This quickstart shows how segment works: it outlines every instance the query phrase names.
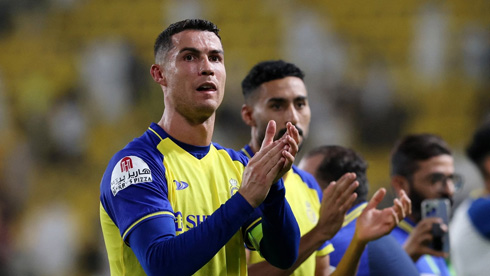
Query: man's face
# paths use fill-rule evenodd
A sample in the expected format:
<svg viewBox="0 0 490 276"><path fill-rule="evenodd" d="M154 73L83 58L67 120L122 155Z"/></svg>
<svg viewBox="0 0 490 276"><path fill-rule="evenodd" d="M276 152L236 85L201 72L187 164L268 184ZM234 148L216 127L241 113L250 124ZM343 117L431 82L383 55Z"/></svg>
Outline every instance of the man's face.
<svg viewBox="0 0 490 276"><path fill-rule="evenodd" d="M280 138L286 131L286 123L291 122L300 131L300 138L299 145L301 145L308 134L311 112L307 97L307 91L303 81L299 78L295 77L287 77L264 83L255 91L251 101L252 121L248 124L252 126L252 134L259 143L262 143L269 120L274 120L277 125L277 129L275 139Z"/></svg>
<svg viewBox="0 0 490 276"><path fill-rule="evenodd" d="M224 90L226 79L226 75L224 63L224 55L222 45L218 37L213 32L194 30L186 30L172 36L173 48L170 49L165 58L165 63L163 69L163 83L166 108L173 108L177 112L190 119L206 119L214 113L221 103L224 95Z"/></svg>
<svg viewBox="0 0 490 276"><path fill-rule="evenodd" d="M425 199L448 198L452 204L455 191L454 183L449 179L454 173L454 161L452 156L448 155L439 155L418 163L419 168L412 176L410 183L410 190L408 195L412 201L413 210L413 214L416 219L420 221L421 211L421 202Z"/></svg>

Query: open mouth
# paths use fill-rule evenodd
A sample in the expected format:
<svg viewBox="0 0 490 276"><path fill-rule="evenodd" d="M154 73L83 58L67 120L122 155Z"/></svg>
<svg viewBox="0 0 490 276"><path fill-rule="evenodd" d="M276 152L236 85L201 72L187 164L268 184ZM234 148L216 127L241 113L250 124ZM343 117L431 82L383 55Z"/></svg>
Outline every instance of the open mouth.
<svg viewBox="0 0 490 276"><path fill-rule="evenodd" d="M202 85L200 85L197 89L197 91L215 91L217 90L216 86L212 83L206 83Z"/></svg>

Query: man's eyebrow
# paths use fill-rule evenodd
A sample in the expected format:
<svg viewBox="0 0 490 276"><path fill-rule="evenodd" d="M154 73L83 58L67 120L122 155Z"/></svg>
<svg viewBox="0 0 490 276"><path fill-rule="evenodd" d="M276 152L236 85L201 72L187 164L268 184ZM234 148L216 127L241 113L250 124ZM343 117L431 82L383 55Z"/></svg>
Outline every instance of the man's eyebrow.
<svg viewBox="0 0 490 276"><path fill-rule="evenodd" d="M284 98L274 97L269 99L268 98L267 102L271 102L282 103L288 101Z"/></svg>
<svg viewBox="0 0 490 276"><path fill-rule="evenodd" d="M195 53L199 53L201 52L197 49L192 47L186 47L182 48L179 52L179 54L183 52L187 52L185 51Z"/></svg>
<svg viewBox="0 0 490 276"><path fill-rule="evenodd" d="M183 52L191 52L197 54L202 52L196 48L192 47L183 47L179 52L179 54ZM224 51L222 50L215 49L210 51L208 51L212 54L224 54Z"/></svg>

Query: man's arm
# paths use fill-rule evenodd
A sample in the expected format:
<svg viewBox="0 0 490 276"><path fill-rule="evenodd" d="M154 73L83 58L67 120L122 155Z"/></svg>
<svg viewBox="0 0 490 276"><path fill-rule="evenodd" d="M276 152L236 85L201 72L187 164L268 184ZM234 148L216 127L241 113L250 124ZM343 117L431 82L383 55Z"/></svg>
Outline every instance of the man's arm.
<svg viewBox="0 0 490 276"><path fill-rule="evenodd" d="M243 223L247 220L253 209L240 194L236 194L231 198L203 222L196 227L177 236L175 234L175 223L173 217L162 216L142 222L131 232L128 238L129 245L132 249L143 268L148 275L190 275L194 273L207 263L228 241L240 228Z"/></svg>
<svg viewBox="0 0 490 276"><path fill-rule="evenodd" d="M267 197L259 207L259 209L262 214L262 229L263 237L260 243L260 251L262 255L268 262L276 267L283 269L287 269L293 265L297 258L300 239L300 231L293 213L285 197L285 188L282 180L272 186Z"/></svg>
<svg viewBox="0 0 490 276"><path fill-rule="evenodd" d="M248 266L249 275L289 275L294 272L297 268L327 241L335 235L342 225L345 214L355 200L356 196L354 192L358 185L355 174L344 174L337 182L332 182L323 193L323 199L321 203L320 218L316 226L309 232L303 236L300 240L298 257L295 263L289 269L280 269L271 265L266 262L262 262ZM324 271L318 271L317 275L328 275L329 261L324 267L328 268Z"/></svg>
<svg viewBox="0 0 490 276"><path fill-rule="evenodd" d="M299 140L299 135L297 129L290 123L287 124L287 131L284 136L277 141L273 142L275 131L275 121L270 121L267 128L265 137L260 150L256 153L247 166L256 166L267 156L264 151L270 145L279 141L285 143L282 151L283 157L280 161L280 166L274 167L274 171L275 175L271 174L274 178L275 184L270 187L266 197L258 208L262 218L261 226L263 236L259 242L259 248L257 248L268 262L272 265L279 268L284 269L292 266L297 258L300 235L300 231L293 213L288 203L285 198L285 190L283 182L281 178L291 167L298 149L297 141ZM248 186L242 187L245 194L248 190ZM252 179L258 175L251 175L249 179ZM254 183L249 181L244 183Z"/></svg>
<svg viewBox="0 0 490 276"><path fill-rule="evenodd" d="M389 233L405 216L411 212L411 202L405 192L401 191L400 195L400 199L396 198L393 206L382 210L375 209L382 200L386 193L385 189L381 187L373 196L357 220L355 232L350 244L336 269L331 275L354 275L356 274L360 258L368 242L379 238Z"/></svg>

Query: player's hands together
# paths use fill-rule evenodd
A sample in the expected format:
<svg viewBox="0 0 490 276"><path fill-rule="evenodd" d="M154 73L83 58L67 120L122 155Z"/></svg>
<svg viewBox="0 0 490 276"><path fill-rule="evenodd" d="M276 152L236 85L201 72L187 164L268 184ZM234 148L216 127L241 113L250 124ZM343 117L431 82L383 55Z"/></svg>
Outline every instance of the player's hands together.
<svg viewBox="0 0 490 276"><path fill-rule="evenodd" d="M287 145L285 149L282 154L285 159L284 165L279 171L276 177L272 183L275 183L287 173L291 168L294 162L297 153L299 149L298 142L299 144L299 133L295 126L291 123L289 121L286 125L287 131L279 140L283 140ZM261 148L264 147L265 139ZM273 140L273 135L272 138Z"/></svg>
<svg viewBox="0 0 490 276"><path fill-rule="evenodd" d="M329 240L338 232L342 225L345 217L346 212L350 209L357 196L354 192L359 184L356 180L356 176L355 173L346 173L338 180L329 184L327 188L323 192L323 197L320 209L320 217L316 227L320 230L325 240Z"/></svg>
<svg viewBox="0 0 490 276"><path fill-rule="evenodd" d="M429 245L432 241L433 237L431 230L434 223L439 223L443 231L448 231L447 225L444 224L441 218L432 217L430 218L426 218L420 221L412 231L403 246L408 255L412 258L413 261L417 261L422 255L427 254L447 258L448 254L444 252L435 250L429 247Z"/></svg>
<svg viewBox="0 0 490 276"><path fill-rule="evenodd" d="M359 241L367 243L372 240L375 240L391 232L395 226L409 214L411 213L411 201L403 190L400 191L399 198L394 199L393 206L380 210L376 209L377 205L382 201L386 193L386 189L380 188L373 196L357 220L355 236L357 237Z"/></svg>
<svg viewBox="0 0 490 276"><path fill-rule="evenodd" d="M268 124L264 140L260 149L249 162L244 171L242 182L239 192L254 208L261 204L267 195L271 185L279 180L291 167L298 149L299 134L295 127L290 123L287 124L287 132L278 141L273 141L276 130L276 124L272 119Z"/></svg>

